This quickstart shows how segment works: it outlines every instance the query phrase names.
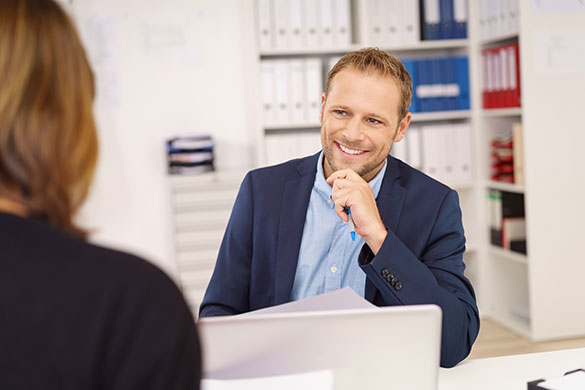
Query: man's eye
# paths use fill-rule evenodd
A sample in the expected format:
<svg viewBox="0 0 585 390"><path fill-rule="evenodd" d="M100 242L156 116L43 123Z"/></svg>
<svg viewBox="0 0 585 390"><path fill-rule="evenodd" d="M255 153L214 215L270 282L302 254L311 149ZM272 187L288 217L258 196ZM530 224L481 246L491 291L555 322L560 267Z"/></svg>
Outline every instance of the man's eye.
<svg viewBox="0 0 585 390"><path fill-rule="evenodd" d="M337 109L339 110L334 110L335 113L339 115L344 115L347 113L343 110L341 110Z"/></svg>
<svg viewBox="0 0 585 390"><path fill-rule="evenodd" d="M372 118L368 118L368 120L367 121L372 124L375 124L382 123L376 119Z"/></svg>

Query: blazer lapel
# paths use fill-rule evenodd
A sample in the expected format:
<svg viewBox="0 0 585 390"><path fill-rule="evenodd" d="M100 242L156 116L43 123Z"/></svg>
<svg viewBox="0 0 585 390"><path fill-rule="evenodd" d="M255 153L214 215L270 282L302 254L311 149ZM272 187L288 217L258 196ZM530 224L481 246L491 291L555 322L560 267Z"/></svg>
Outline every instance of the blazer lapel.
<svg viewBox="0 0 585 390"><path fill-rule="evenodd" d="M382 220L389 230L389 234L393 234L397 227L403 206L406 194L406 189L400 183L400 172L396 161L393 157L388 157L387 162L388 165L385 174L376 202ZM376 290L373 284L368 279L366 283L365 297L368 301L373 302L375 297Z"/></svg>
<svg viewBox="0 0 585 390"><path fill-rule="evenodd" d="M275 283L276 298L275 306L289 301L296 270L306 215L311 192L315 180L316 166L319 153L308 158L301 160L297 169L300 176L287 182L285 187L277 237L277 251Z"/></svg>

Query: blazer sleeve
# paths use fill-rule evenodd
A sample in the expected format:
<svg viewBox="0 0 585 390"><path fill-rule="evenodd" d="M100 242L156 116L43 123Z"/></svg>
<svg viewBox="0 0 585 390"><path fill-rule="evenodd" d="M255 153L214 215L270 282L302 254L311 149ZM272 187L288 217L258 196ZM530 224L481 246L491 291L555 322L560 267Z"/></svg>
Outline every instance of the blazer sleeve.
<svg viewBox="0 0 585 390"><path fill-rule="evenodd" d="M451 189L446 194L440 206L429 238L419 258L390 230L380 250L375 256L367 245L362 248L358 260L361 267L367 275L368 280L373 283L381 295L385 305L437 304L442 310L443 314L442 324L441 367L453 367L468 355L479 330L479 315L472 286L463 273L465 268L462 258L465 248L465 239L457 193Z"/></svg>
<svg viewBox="0 0 585 390"><path fill-rule="evenodd" d="M253 198L251 174L249 172L243 181L236 199L220 248L214 271L200 308L200 317L238 314L249 311L250 304L249 299L251 263L252 259L253 212Z"/></svg>

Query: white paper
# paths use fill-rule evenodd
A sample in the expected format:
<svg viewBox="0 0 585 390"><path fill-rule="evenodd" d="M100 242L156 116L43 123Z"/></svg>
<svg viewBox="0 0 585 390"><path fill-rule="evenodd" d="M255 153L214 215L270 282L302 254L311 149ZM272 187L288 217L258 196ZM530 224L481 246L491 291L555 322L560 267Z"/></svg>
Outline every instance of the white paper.
<svg viewBox="0 0 585 390"><path fill-rule="evenodd" d="M303 312L329 310L364 309L369 309L377 307L357 294L351 287L346 287L338 290L297 301L287 303L246 313L239 315L244 316L259 314L289 313L296 312Z"/></svg>
<svg viewBox="0 0 585 390"><path fill-rule="evenodd" d="M249 379L231 380L202 379L201 384L201 390L260 390L264 389L295 390L301 389L306 390L333 390L333 373L326 370L299 374Z"/></svg>
<svg viewBox="0 0 585 390"><path fill-rule="evenodd" d="M585 73L585 29L546 29L535 32L532 38L533 58L533 63L537 74L555 75L560 74L578 73L582 74Z"/></svg>
<svg viewBox="0 0 585 390"><path fill-rule="evenodd" d="M566 390L585 389L585 372L579 371L574 373L550 380L545 381L538 384L539 387L550 390Z"/></svg>

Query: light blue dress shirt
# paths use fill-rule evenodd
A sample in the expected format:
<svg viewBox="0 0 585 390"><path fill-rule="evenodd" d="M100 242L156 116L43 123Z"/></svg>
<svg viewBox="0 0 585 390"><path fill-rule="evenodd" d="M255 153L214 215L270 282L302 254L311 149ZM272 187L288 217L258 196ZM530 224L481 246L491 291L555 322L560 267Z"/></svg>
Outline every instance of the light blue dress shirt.
<svg viewBox="0 0 585 390"><path fill-rule="evenodd" d="M290 299L294 301L336 290L349 286L359 295L364 297L366 276L359 266L357 259L360 251L365 242L357 233L356 240L352 241L348 225L337 216L333 203L330 199L332 188L326 181L323 169L323 152L321 152L317 164L317 171L308 206L295 276ZM386 169L386 161L380 172L369 183L376 198Z"/></svg>

